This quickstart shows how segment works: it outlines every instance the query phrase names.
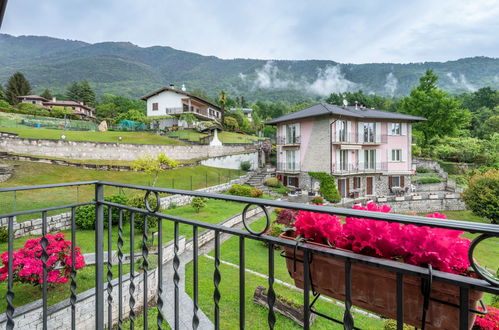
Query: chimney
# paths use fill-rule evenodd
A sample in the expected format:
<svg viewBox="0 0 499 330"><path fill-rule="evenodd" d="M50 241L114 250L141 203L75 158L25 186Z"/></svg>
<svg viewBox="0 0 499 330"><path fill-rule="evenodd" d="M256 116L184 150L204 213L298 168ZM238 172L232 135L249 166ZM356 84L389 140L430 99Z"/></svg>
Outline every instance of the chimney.
<svg viewBox="0 0 499 330"><path fill-rule="evenodd" d="M169 86L171 89L175 89L175 86L172 82Z"/></svg>
<svg viewBox="0 0 499 330"><path fill-rule="evenodd" d="M52 97L52 102L56 102L56 100L57 102L56 97Z"/></svg>

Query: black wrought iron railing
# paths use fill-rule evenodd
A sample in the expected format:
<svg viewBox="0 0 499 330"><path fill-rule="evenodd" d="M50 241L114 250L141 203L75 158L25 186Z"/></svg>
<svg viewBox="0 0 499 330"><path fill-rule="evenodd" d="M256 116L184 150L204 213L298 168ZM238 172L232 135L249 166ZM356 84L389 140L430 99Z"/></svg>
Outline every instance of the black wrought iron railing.
<svg viewBox="0 0 499 330"><path fill-rule="evenodd" d="M282 136L278 136L277 139L277 144L280 145L299 145L301 142L301 136L287 136L289 137Z"/></svg>
<svg viewBox="0 0 499 330"><path fill-rule="evenodd" d="M239 281L239 320L233 320L235 328L246 328L246 289L245 244L250 240L265 242L268 250L267 264L268 288L267 292L268 322L260 327L274 329L277 321L274 308L276 302L274 249L279 246L302 256L293 262L301 262L302 268L304 329L309 329L311 312L326 317L332 322L340 323L347 329L354 329L352 294L356 265L366 265L394 274L396 278L395 292L397 305L396 312L397 328L401 330L407 313L404 309L404 301L410 298L405 291L404 277L414 277L420 279L426 286L437 283L445 283L458 287L460 303L454 306L459 312L459 321L455 328L470 329L470 307L468 303L471 289L499 295L499 281L474 262L473 255L474 249L481 241L493 237L499 237L499 229L497 225L347 209L193 191L161 188L110 182L93 181L85 182L6 188L1 188L0 193L90 185L95 186L95 200L86 202L7 213L0 216L8 219L8 262L5 323L7 329L22 328L25 320L18 318L18 309L14 301L15 296L13 270L14 235L13 230L14 217L26 214L42 214L42 236L47 234L47 212L71 208L71 247L74 258L78 233L75 222L75 213L78 208L88 205L95 205L95 299L90 307L94 313L86 316L92 318L96 329L117 327L121 329L127 320L133 329L140 311L136 306L137 290L144 292L140 306L143 328L153 327L164 328L165 307L164 277L167 266L164 262L163 248L166 224L173 224L173 272L168 281L174 281L172 328L180 329L180 286L179 225L191 227L192 236L192 294L193 303L191 324L194 329L200 327L199 278L200 231L213 232L214 257L213 286L213 322L215 329L220 329L221 323L223 292L220 287L224 280L220 256L222 234L238 237L239 251L238 277ZM273 207L307 211L400 223L458 230L478 234L470 247L469 258L477 277L470 277L436 271L403 263L356 254L348 251L334 249L271 236L265 234L270 225L270 217L267 209ZM236 202L246 206L242 209L242 223L246 230L179 217L159 212L160 194L174 194ZM310 271L312 260L321 256L342 261L344 281L344 320L337 320L317 312L312 306L318 298ZM105 189L115 188L139 190L144 193L145 209L105 201ZM47 270L47 241L44 237L41 244L43 249L42 304L40 325L45 329L53 319L49 318ZM68 295L70 308L71 329L78 328L77 310L83 307L77 303L78 271L73 258ZM147 228L151 217L157 220L157 271L151 270L149 265L151 253ZM265 225L262 231L253 230L247 220L247 213L252 205L263 211ZM130 252L125 254L123 246L125 228L123 217L125 213L130 215ZM116 243L118 247L117 260L118 282L113 282L112 251ZM151 287L154 294L153 304L157 310L154 324L148 324ZM136 257L135 240L140 240L141 272L136 271ZM144 228L142 237L136 237L134 228L137 216L142 219L141 223ZM105 222L109 228L118 226L118 239L112 236L111 230L104 231ZM113 226L112 210L119 210L119 222ZM129 253L130 273L125 275L124 260ZM435 300L426 289L425 298ZM157 201L156 206L150 204L150 196ZM108 209L109 218L104 218L104 209ZM127 286L123 284L126 278L130 282ZM107 259L104 251L107 244ZM118 290L118 299L113 298Z"/></svg>

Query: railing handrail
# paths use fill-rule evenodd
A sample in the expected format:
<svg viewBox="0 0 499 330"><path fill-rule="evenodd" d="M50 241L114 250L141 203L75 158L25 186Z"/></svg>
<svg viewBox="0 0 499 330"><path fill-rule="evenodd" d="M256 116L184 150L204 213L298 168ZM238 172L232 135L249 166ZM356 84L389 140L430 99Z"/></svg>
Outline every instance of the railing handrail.
<svg viewBox="0 0 499 330"><path fill-rule="evenodd" d="M361 218L366 218L377 220L422 226L436 227L479 233L495 235L499 235L499 226L494 224L489 224L447 219L436 219L420 216L384 213L343 208L337 207L313 205L247 197L229 195L169 188L154 187L142 185L120 183L105 181L86 181L80 182L15 187L9 188L0 188L0 193L4 192L36 189L53 188L97 184L117 187L177 195L184 195L196 197L201 197L245 203L250 204L314 212ZM20 212L37 213L34 211L20 211L13 213L9 213L9 216L14 216ZM6 217L8 214L2 215L0 213L0 217ZM39 212L44 209L38 209Z"/></svg>

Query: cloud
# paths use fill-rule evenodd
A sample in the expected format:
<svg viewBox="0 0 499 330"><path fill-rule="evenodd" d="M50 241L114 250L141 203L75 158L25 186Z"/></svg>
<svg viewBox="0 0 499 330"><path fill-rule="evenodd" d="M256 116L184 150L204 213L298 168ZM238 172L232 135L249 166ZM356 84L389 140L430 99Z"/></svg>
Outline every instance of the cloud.
<svg viewBox="0 0 499 330"><path fill-rule="evenodd" d="M246 77L246 75L242 73L239 73L239 78L243 81L245 81Z"/></svg>
<svg viewBox="0 0 499 330"><path fill-rule="evenodd" d="M391 97L393 97L397 88L398 84L398 80L391 71L386 77L386 81L384 86L387 91Z"/></svg>
<svg viewBox="0 0 499 330"><path fill-rule="evenodd" d="M458 84L458 81L454 76L452 72L447 72L446 75L451 81L454 84Z"/></svg>
<svg viewBox="0 0 499 330"><path fill-rule="evenodd" d="M456 78L452 72L447 72L446 75L450 80L453 84L457 85L466 89L471 92L475 92L477 89L475 86L468 82L468 81L465 75L461 73L459 74L459 78Z"/></svg>
<svg viewBox="0 0 499 330"><path fill-rule="evenodd" d="M283 89L287 88L304 90L309 93L322 96L326 96L332 93L342 93L351 90L355 90L359 85L345 78L339 66L328 66L324 69L318 68L317 76L312 82L303 77L289 77L286 72L282 72L275 64L274 61L267 61L262 67L255 70L256 77L253 83L255 88L270 89ZM244 79L240 76L243 81Z"/></svg>

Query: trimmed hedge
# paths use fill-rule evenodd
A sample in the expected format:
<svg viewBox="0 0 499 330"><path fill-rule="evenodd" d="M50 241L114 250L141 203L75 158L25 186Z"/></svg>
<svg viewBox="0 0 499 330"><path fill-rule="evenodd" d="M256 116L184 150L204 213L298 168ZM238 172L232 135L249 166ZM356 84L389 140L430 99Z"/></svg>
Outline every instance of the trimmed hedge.
<svg viewBox="0 0 499 330"><path fill-rule="evenodd" d="M257 198L262 197L263 193L260 189L249 187L251 186L235 184L229 188L228 193L231 195L241 196L248 197L253 197Z"/></svg>
<svg viewBox="0 0 499 330"><path fill-rule="evenodd" d="M333 177L325 172L307 172L311 177L319 180L320 184L320 192L327 201L334 203L341 201L341 197L338 191Z"/></svg>
<svg viewBox="0 0 499 330"><path fill-rule="evenodd" d="M81 229L95 229L95 205L86 205L77 208L75 212L75 224ZM113 196L105 197L104 200L110 202L118 204L127 205L128 199L125 195L114 195ZM112 209L112 224L114 225L118 224L119 220L119 209ZM108 223L108 208L104 206L104 225L107 229ZM127 219L124 216L123 220Z"/></svg>

